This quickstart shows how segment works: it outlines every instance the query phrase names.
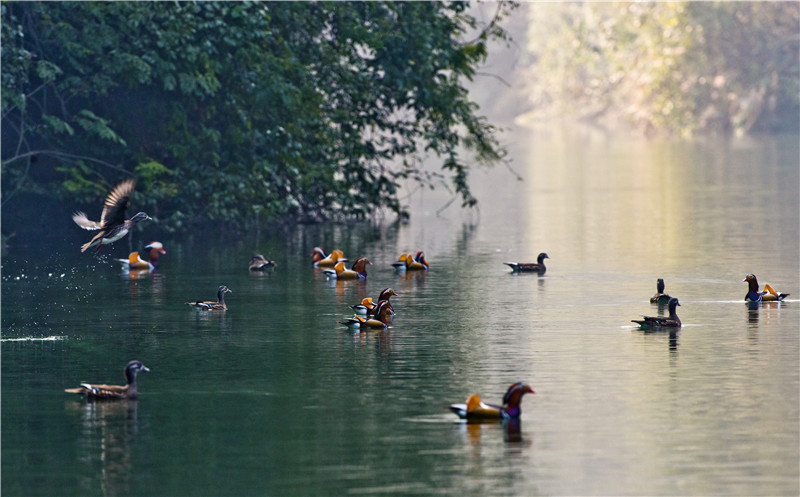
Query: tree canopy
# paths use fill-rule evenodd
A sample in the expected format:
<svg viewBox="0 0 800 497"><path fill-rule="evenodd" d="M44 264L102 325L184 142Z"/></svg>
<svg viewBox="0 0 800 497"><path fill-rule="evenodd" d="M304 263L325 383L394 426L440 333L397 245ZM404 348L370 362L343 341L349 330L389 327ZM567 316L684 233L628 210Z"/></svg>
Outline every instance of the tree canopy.
<svg viewBox="0 0 800 497"><path fill-rule="evenodd" d="M531 88L536 109L550 114L573 115L596 124L615 126L623 122L649 133L665 132L686 135L708 132L720 133L797 132L800 112L800 67L798 45L800 30L800 4L795 2L618 2L614 3L570 2L531 5L530 48L538 59L530 72Z"/></svg>
<svg viewBox="0 0 800 497"><path fill-rule="evenodd" d="M139 181L134 203L172 229L206 221L244 230L260 220L287 218L312 221L348 217L365 217L377 207L407 215L397 190L408 181L430 186L445 183L466 207L476 204L467 181L469 164L495 162L504 154L496 139L496 129L479 115L464 86L487 55L486 43L506 35L497 22L480 27L462 2L2 2L2 176L3 204L20 192L53 196L72 203L97 202L116 181L133 174ZM440 161L440 171L426 170L421 163L432 156ZM501 3L496 21L512 7Z"/></svg>

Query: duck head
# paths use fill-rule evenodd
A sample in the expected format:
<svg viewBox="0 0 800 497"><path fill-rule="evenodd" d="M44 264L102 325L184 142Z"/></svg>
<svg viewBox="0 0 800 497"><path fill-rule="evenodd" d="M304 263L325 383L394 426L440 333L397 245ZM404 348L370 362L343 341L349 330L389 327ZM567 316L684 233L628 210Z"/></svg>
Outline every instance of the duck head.
<svg viewBox="0 0 800 497"><path fill-rule="evenodd" d="M220 302L224 302L224 294L228 292L233 292L227 286L223 285L221 285L218 290L218 301Z"/></svg>
<svg viewBox="0 0 800 497"><path fill-rule="evenodd" d="M150 369L146 367L143 363L138 360L132 360L126 365L125 372L126 379L129 384L134 383L137 375L140 371L150 372Z"/></svg>
<svg viewBox="0 0 800 497"><path fill-rule="evenodd" d="M157 266L159 258L161 254L166 254L166 252L163 248L162 242L154 241L144 247L148 252L149 261L153 266Z"/></svg>
<svg viewBox="0 0 800 497"><path fill-rule="evenodd" d="M664 281L662 278L658 278L660 279L657 279L657 293L659 294L663 294L665 287Z"/></svg>
<svg viewBox="0 0 800 497"><path fill-rule="evenodd" d="M670 299L668 304L669 308L669 312L672 317L676 314L676 307L681 305L680 304L678 299L674 297Z"/></svg>
<svg viewBox="0 0 800 497"><path fill-rule="evenodd" d="M747 274L743 281L743 282L747 282L749 286L749 290L752 291L757 292L759 287L756 275L752 274Z"/></svg>
<svg viewBox="0 0 800 497"><path fill-rule="evenodd" d="M312 262L315 263L326 258L327 256L324 251L321 247L315 247L312 252L311 254L312 258Z"/></svg>
<svg viewBox="0 0 800 497"><path fill-rule="evenodd" d="M535 394L534 390L528 385L522 382L518 382L511 385L504 396L503 399L504 410L509 417L513 418L517 418L520 416L521 412L520 404L523 396L528 393Z"/></svg>
<svg viewBox="0 0 800 497"><path fill-rule="evenodd" d="M140 212L136 214L130 219L130 223L135 224L144 220L151 220L152 218L148 216L145 212Z"/></svg>
<svg viewBox="0 0 800 497"><path fill-rule="evenodd" d="M163 247L163 243L156 241L154 241L144 247L146 249L151 251L155 251L160 254L166 254L166 252Z"/></svg>
<svg viewBox="0 0 800 497"><path fill-rule="evenodd" d="M378 299L378 301L386 300L388 302L391 296L398 296L392 288L386 288L380 292Z"/></svg>
<svg viewBox="0 0 800 497"><path fill-rule="evenodd" d="M367 276L366 269L367 264L371 265L372 264L367 258L363 257L359 257L354 263L352 267L352 270L358 273L363 276Z"/></svg>
<svg viewBox="0 0 800 497"><path fill-rule="evenodd" d="M538 264L543 264L544 259L548 259L550 257L545 253L543 252L538 255L537 260Z"/></svg>

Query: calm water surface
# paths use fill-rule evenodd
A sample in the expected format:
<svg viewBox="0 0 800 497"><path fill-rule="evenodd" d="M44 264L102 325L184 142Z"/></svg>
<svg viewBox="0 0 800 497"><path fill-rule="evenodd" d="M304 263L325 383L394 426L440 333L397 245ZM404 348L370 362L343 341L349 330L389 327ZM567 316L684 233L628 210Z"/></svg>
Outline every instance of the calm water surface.
<svg viewBox="0 0 800 497"><path fill-rule="evenodd" d="M157 273L135 279L124 276L110 259L127 255L127 242L117 242L102 260L77 251L86 234L80 230L57 247L12 246L2 258L2 494L13 495L799 495L798 327L800 323L798 149L796 138L718 143L616 142L551 133L511 137L513 166L525 179L519 183L504 167L472 173L481 211L438 210L448 196L429 192L413 195L410 224L300 227L232 243L191 234L162 239L168 251ZM525 397L520 425L465 425L445 408L477 391L486 401L499 402L509 383L527 380L538 393ZM62 392L82 381L123 382L122 367L136 357L152 369L140 375L140 400L129 403L87 403ZM390 330L362 335L339 325L353 303L393 286L397 316ZM308 263L313 246L340 247L351 259L364 254L373 262L367 283L331 283ZM668 293L680 298L683 327L678 334L641 332L629 320L660 311L648 302L658 277L665 278ZM749 310L743 302L749 271L791 296L790 301ZM396 275L390 265L401 251L424 250L432 266L427 274ZM182 303L188 300L212 299L220 283L232 288L225 314L201 315ZM532 261L541 250L550 254L546 276L511 275L504 261ZM272 273L249 275L246 264L254 251L279 262ZM138 248L151 240L146 227L133 241Z"/></svg>

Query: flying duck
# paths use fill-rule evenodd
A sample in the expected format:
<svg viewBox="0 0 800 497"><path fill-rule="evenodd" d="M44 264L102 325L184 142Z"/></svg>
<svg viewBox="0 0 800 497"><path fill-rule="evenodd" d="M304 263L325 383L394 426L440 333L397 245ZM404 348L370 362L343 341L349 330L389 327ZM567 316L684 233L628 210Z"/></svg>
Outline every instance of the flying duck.
<svg viewBox="0 0 800 497"><path fill-rule="evenodd" d="M514 272L536 272L540 275L543 275L546 271L546 267L543 260L550 257L544 252L539 254L537 259L537 263L527 263L505 262L504 264L508 265L512 270Z"/></svg>
<svg viewBox="0 0 800 497"><path fill-rule="evenodd" d="M249 271L264 271L265 269L272 268L276 265L274 261L267 260L264 256L260 254L255 254L251 259L249 266Z"/></svg>
<svg viewBox="0 0 800 497"><path fill-rule="evenodd" d="M131 252L128 259L116 259L123 265L123 269L130 270L146 269L152 271L158 266L160 254L166 254L162 242L154 241L144 247L148 252L148 260L146 261L140 258L138 251Z"/></svg>
<svg viewBox="0 0 800 497"><path fill-rule="evenodd" d="M450 406L450 410L457 414L460 418L470 420L487 420L518 419L521 414L521 408L520 404L523 396L528 393L535 393L533 389L525 383L518 382L511 385L504 396L502 406L483 403L478 394L474 394L469 397L465 404L454 404Z"/></svg>
<svg viewBox="0 0 800 497"><path fill-rule="evenodd" d="M73 221L81 227L87 230L101 230L92 239L81 247L81 253L96 245L98 253L102 245L113 243L126 235L135 224L143 220L151 219L145 212L139 212L130 219L125 220L125 213L130 204L129 198L136 184L136 179L130 178L119 183L107 196L99 222L89 220L85 213L79 211L73 214Z"/></svg>
<svg viewBox="0 0 800 497"><path fill-rule="evenodd" d="M340 261L335 265L333 269L324 269L323 271L329 278L339 280L354 280L358 279L362 280L367 278L366 267L367 264L372 264L366 257L358 257L350 270L346 269L344 262Z"/></svg>
<svg viewBox="0 0 800 497"><path fill-rule="evenodd" d="M764 284L764 291L759 291L759 285L756 276L753 274L747 274L743 281L748 283L749 290L745 297L745 301L757 302L766 301L766 302L773 301L781 301L790 295L788 294L776 292L769 284Z"/></svg>
<svg viewBox="0 0 800 497"><path fill-rule="evenodd" d="M210 311L215 310L223 310L223 311L227 309L224 299L224 294L227 292L232 292L227 286L221 285L218 290L218 302L208 301L185 302L185 304L189 305L199 310L206 310Z"/></svg>
<svg viewBox="0 0 800 497"><path fill-rule="evenodd" d="M680 304L677 298L671 298L668 303L669 307L669 316L658 316L652 317L644 315L642 320L631 320L639 325L643 329L681 328L682 324L676 313L676 307L681 305Z"/></svg>
<svg viewBox="0 0 800 497"><path fill-rule="evenodd" d="M131 360L126 366L124 372L128 384L123 386L111 385L81 383L80 388L68 389L64 391L68 393L76 393L87 397L87 399L136 399L138 396L138 390L136 380L137 374L141 371L151 371L144 364L137 360Z"/></svg>
<svg viewBox="0 0 800 497"><path fill-rule="evenodd" d="M657 293L651 297L650 302L658 304L666 304L670 301L671 297L667 294L663 293L665 288L664 280L660 278L657 281Z"/></svg>

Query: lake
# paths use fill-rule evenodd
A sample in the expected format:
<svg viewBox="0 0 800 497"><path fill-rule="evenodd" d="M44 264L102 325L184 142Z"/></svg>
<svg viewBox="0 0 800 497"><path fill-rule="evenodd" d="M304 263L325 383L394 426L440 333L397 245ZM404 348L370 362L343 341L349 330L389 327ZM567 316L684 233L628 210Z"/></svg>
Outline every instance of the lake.
<svg viewBox="0 0 800 497"><path fill-rule="evenodd" d="M445 192L416 191L410 198L412 219L403 225L386 220L350 225L302 226L231 242L209 234L187 233L161 238L167 252L155 274L125 275L113 260L128 254L127 238L103 249L101 258L79 253L79 245L92 236L77 228L58 245L12 245L2 256L2 495L237 495L798 495L800 491L800 341L800 177L797 137L721 141L611 140L591 133L521 130L507 136L514 174L502 165L470 175L480 210L460 210ZM474 393L496 404L514 381L527 381L537 393L524 397L519 424L464 424L446 408ZM134 402L88 402L62 391L83 382L124 383L124 364L138 358L152 370L139 375L140 399ZM396 316L389 330L365 333L349 331L339 322L351 315L349 306L392 286ZM371 259L366 282L330 282L309 260L316 245ZM677 333L640 331L630 320L664 311L648 301L661 277L669 294L679 298L683 328ZM747 272L791 295L786 301L750 308L743 302ZM391 265L401 252L423 250L432 267L425 273L396 274ZM230 287L227 312L198 314L183 302L214 299L220 283ZM512 274L504 261L534 262L539 251L549 253L546 275ZM246 266L256 251L278 262L274 271L251 275ZM153 238L145 222L131 241L138 250Z"/></svg>

